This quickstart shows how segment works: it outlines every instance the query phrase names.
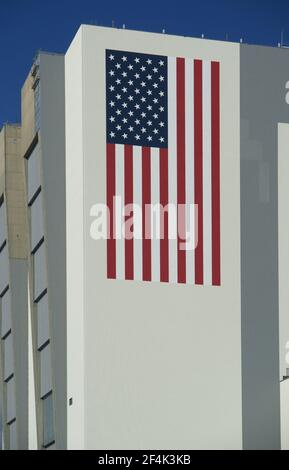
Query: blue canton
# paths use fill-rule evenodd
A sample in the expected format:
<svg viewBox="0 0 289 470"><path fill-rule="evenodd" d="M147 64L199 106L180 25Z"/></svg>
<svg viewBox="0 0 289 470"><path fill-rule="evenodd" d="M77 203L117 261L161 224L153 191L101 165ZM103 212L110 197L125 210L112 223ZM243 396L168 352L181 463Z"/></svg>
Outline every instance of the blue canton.
<svg viewBox="0 0 289 470"><path fill-rule="evenodd" d="M106 101L107 143L124 144L152 147L167 148L168 144L168 122L167 85L167 57L163 56L112 50L106 50Z"/></svg>

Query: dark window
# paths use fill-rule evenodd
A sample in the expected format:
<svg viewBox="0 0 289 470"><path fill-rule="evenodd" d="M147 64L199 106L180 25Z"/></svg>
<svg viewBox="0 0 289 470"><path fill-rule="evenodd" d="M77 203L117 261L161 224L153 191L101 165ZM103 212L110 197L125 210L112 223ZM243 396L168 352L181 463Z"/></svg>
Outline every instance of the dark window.
<svg viewBox="0 0 289 470"><path fill-rule="evenodd" d="M52 392L42 398L43 421L43 447L46 447L45 448L49 446L55 442L54 428L53 407L53 396Z"/></svg>

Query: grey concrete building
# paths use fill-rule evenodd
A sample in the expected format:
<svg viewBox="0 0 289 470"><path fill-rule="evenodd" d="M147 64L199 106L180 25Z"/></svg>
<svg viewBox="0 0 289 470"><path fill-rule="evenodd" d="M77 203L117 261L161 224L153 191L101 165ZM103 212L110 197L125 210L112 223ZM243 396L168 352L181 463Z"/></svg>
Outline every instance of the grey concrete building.
<svg viewBox="0 0 289 470"><path fill-rule="evenodd" d="M1 331L0 368L1 372L0 395L2 413L3 447L7 449L28 449L28 306L27 283L27 223L26 216L25 193L24 163L21 153L21 128L17 125L5 125L2 129L0 135L0 299L1 315L0 319Z"/></svg>
<svg viewBox="0 0 289 470"><path fill-rule="evenodd" d="M66 278L65 261L66 257L65 242L65 143L64 88L64 56L40 52L36 59L22 89L22 157L24 157L27 189L29 273L29 294L31 309L31 322L34 368L35 394L37 426L37 448L55 448L62 449L66 447Z"/></svg>

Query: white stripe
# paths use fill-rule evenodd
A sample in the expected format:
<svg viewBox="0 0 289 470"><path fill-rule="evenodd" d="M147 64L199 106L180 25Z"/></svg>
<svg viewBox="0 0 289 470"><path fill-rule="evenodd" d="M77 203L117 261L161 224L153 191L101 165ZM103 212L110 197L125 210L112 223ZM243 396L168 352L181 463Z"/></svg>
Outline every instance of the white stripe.
<svg viewBox="0 0 289 470"><path fill-rule="evenodd" d="M142 148L139 146L133 146L133 191L134 213L134 231L136 235L137 231L140 235L140 238L134 237L134 280L142 280L142 214Z"/></svg>
<svg viewBox="0 0 289 470"><path fill-rule="evenodd" d="M203 63L203 141L203 232L204 273L204 285L212 285L212 214L211 199L212 195L211 176L211 62L205 60Z"/></svg>
<svg viewBox="0 0 289 470"><path fill-rule="evenodd" d="M116 182L116 190L117 202L115 208L116 226L116 279L125 279L125 238L122 232L123 226L124 226L123 221L124 195L125 197L124 190L124 145L120 144L116 144L115 148Z"/></svg>
<svg viewBox="0 0 289 470"><path fill-rule="evenodd" d="M186 59L185 64L185 134L186 138L185 142L186 156L186 209L186 229L189 234L190 238L193 238L190 242L192 245L186 252L186 282L189 284L194 284L195 280L194 252L194 231L195 224L194 218L195 214L194 207L194 76L193 72L194 68L194 63L192 59Z"/></svg>
<svg viewBox="0 0 289 470"><path fill-rule="evenodd" d="M152 281L160 281L160 214L159 210L160 206L160 188L159 179L160 175L159 171L160 159L160 150L157 148L151 148L151 206L151 235L152 239L151 241Z"/></svg>
<svg viewBox="0 0 289 470"><path fill-rule="evenodd" d="M176 135L177 131L176 126L176 116L177 112L176 107L176 58L170 57L168 59L168 101L169 105L168 112L168 200L171 207L169 206L168 216L169 222L169 282L173 283L177 283L177 230L176 221L177 199L177 148Z"/></svg>

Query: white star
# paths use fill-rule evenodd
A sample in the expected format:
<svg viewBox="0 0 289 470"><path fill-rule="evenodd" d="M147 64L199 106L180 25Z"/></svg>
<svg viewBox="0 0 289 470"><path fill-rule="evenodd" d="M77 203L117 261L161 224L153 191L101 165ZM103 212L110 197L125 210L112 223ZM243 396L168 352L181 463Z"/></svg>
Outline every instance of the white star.
<svg viewBox="0 0 289 470"><path fill-rule="evenodd" d="M121 99L121 95L119 94L117 94L116 97L118 100Z"/></svg>
<svg viewBox="0 0 289 470"><path fill-rule="evenodd" d="M110 137L115 137L115 133L114 132L110 132Z"/></svg>
<svg viewBox="0 0 289 470"><path fill-rule="evenodd" d="M115 65L117 69L121 68L121 65L118 63Z"/></svg>
<svg viewBox="0 0 289 470"><path fill-rule="evenodd" d="M114 55L110 54L109 58L111 59L109 60L114 60Z"/></svg>
<svg viewBox="0 0 289 470"><path fill-rule="evenodd" d="M152 93L151 89L150 91L149 89L147 92L148 95L151 95Z"/></svg>
<svg viewBox="0 0 289 470"><path fill-rule="evenodd" d="M122 75L123 77L127 77L127 73L126 72L122 72Z"/></svg>
<svg viewBox="0 0 289 470"><path fill-rule="evenodd" d="M129 101L133 101L134 97L133 99L133 96L129 95L131 96L128 97Z"/></svg>
<svg viewBox="0 0 289 470"><path fill-rule="evenodd" d="M147 123L148 126L151 126L152 125L152 121L149 120Z"/></svg>
<svg viewBox="0 0 289 470"><path fill-rule="evenodd" d="M127 57L125 56L122 57L123 62L126 62L127 61Z"/></svg>
<svg viewBox="0 0 289 470"><path fill-rule="evenodd" d="M160 66L163 66L164 65L164 61L162 60L161 60L158 62Z"/></svg>
<svg viewBox="0 0 289 470"><path fill-rule="evenodd" d="M147 79L150 80L152 79L152 75L147 75Z"/></svg>
<svg viewBox="0 0 289 470"><path fill-rule="evenodd" d="M127 88L125 87L123 87L122 90L125 94L127 92Z"/></svg>
<svg viewBox="0 0 289 470"><path fill-rule="evenodd" d="M153 86L154 88L158 88L158 84L156 83L154 83Z"/></svg>
<svg viewBox="0 0 289 470"><path fill-rule="evenodd" d="M146 67L142 66L141 69L141 71L145 71L146 69Z"/></svg>
<svg viewBox="0 0 289 470"><path fill-rule="evenodd" d="M127 119L125 118L123 118L122 121L123 123L127 123Z"/></svg>
<svg viewBox="0 0 289 470"><path fill-rule="evenodd" d="M143 127L142 126L141 132L144 133L146 132L146 129Z"/></svg>
<svg viewBox="0 0 289 470"><path fill-rule="evenodd" d="M114 91L115 87L111 85L110 88L109 86L110 91Z"/></svg>
<svg viewBox="0 0 289 470"><path fill-rule="evenodd" d="M145 96L144 98L143 96L141 99L142 102L145 102L146 100Z"/></svg>
<svg viewBox="0 0 289 470"><path fill-rule="evenodd" d="M122 103L122 107L125 108L127 108L127 103L123 102L125 103Z"/></svg>
<svg viewBox="0 0 289 470"><path fill-rule="evenodd" d="M121 114L121 110L117 109L116 112L117 115L120 115Z"/></svg>
<svg viewBox="0 0 289 470"><path fill-rule="evenodd" d="M131 125L129 128L130 133L131 132L133 131L133 127Z"/></svg>
<svg viewBox="0 0 289 470"><path fill-rule="evenodd" d="M148 135L147 140L151 141L153 139L151 138L153 137L149 136Z"/></svg>
<svg viewBox="0 0 289 470"><path fill-rule="evenodd" d="M158 134L158 130L156 129L153 130L154 134Z"/></svg>
<svg viewBox="0 0 289 470"><path fill-rule="evenodd" d="M127 138L127 134L125 133L121 136L125 139Z"/></svg>
<svg viewBox="0 0 289 470"><path fill-rule="evenodd" d="M164 107L160 106L159 109L160 112L163 112L164 111Z"/></svg>
<svg viewBox="0 0 289 470"><path fill-rule="evenodd" d="M133 85L133 81L131 80L129 80L128 83L129 85Z"/></svg>
<svg viewBox="0 0 289 470"><path fill-rule="evenodd" d="M112 101L109 102L111 103L109 103L111 107L114 107L115 105L116 104Z"/></svg>
<svg viewBox="0 0 289 470"><path fill-rule="evenodd" d="M111 76L114 76L114 71L112 70L110 70L109 73Z"/></svg>
<svg viewBox="0 0 289 470"><path fill-rule="evenodd" d="M130 117L133 116L134 113L132 111L128 111L130 112L128 113Z"/></svg>
<svg viewBox="0 0 289 470"><path fill-rule="evenodd" d="M139 109L140 107L139 103L138 105L137 103L135 106L136 109Z"/></svg>
<svg viewBox="0 0 289 470"><path fill-rule="evenodd" d="M140 92L140 90L138 89L136 89L134 90L136 94L139 94Z"/></svg>
<svg viewBox="0 0 289 470"><path fill-rule="evenodd" d="M135 135L135 139L138 140L140 139L140 137L137 133L137 135Z"/></svg>
<svg viewBox="0 0 289 470"><path fill-rule="evenodd" d="M150 65L152 62L151 58L150 60L149 58L146 62L148 62L146 63Z"/></svg>
<svg viewBox="0 0 289 470"><path fill-rule="evenodd" d="M161 136L159 140L161 141L159 142L164 142L164 138L162 137Z"/></svg>
<svg viewBox="0 0 289 470"><path fill-rule="evenodd" d="M153 72L157 73L158 71L158 70L155 66L153 69Z"/></svg>
<svg viewBox="0 0 289 470"><path fill-rule="evenodd" d="M121 82L120 78L119 80L118 78L116 81L117 84L120 84Z"/></svg>
<svg viewBox="0 0 289 470"><path fill-rule="evenodd" d="M141 86L144 87L146 86L145 82L141 82Z"/></svg>
<svg viewBox="0 0 289 470"><path fill-rule="evenodd" d="M156 98L154 98L153 101L154 103L158 103L158 99Z"/></svg>
<svg viewBox="0 0 289 470"><path fill-rule="evenodd" d="M164 123L161 121L159 124L160 127L164 127Z"/></svg>
<svg viewBox="0 0 289 470"><path fill-rule="evenodd" d="M158 118L158 114L155 113L153 116L156 120Z"/></svg>
<svg viewBox="0 0 289 470"><path fill-rule="evenodd" d="M142 112L141 115L143 118L146 117L146 113Z"/></svg>
<svg viewBox="0 0 289 470"><path fill-rule="evenodd" d="M133 69L133 65L131 63L128 67L129 70L132 70Z"/></svg>
<svg viewBox="0 0 289 470"><path fill-rule="evenodd" d="M119 125L116 126L117 130L121 130L121 126Z"/></svg>
<svg viewBox="0 0 289 470"><path fill-rule="evenodd" d="M136 73L134 76L137 80L139 78L139 74Z"/></svg>
<svg viewBox="0 0 289 470"><path fill-rule="evenodd" d="M160 76L159 79L161 82L164 81L164 77L162 76Z"/></svg>
<svg viewBox="0 0 289 470"><path fill-rule="evenodd" d="M139 125L140 123L139 119L136 119L135 121L136 125Z"/></svg>
<svg viewBox="0 0 289 470"><path fill-rule="evenodd" d="M159 94L161 97L164 96L164 92L162 91L160 91Z"/></svg>
<svg viewBox="0 0 289 470"><path fill-rule="evenodd" d="M136 57L135 60L134 58L135 63L139 63L140 59Z"/></svg>
<svg viewBox="0 0 289 470"><path fill-rule="evenodd" d="M148 105L147 108L149 111L152 110L152 106L150 105Z"/></svg>
<svg viewBox="0 0 289 470"><path fill-rule="evenodd" d="M116 121L115 120L115 117L112 116L108 119L112 122Z"/></svg>

